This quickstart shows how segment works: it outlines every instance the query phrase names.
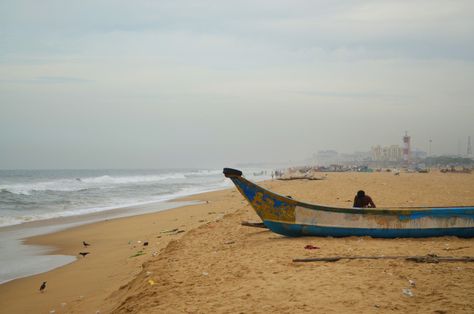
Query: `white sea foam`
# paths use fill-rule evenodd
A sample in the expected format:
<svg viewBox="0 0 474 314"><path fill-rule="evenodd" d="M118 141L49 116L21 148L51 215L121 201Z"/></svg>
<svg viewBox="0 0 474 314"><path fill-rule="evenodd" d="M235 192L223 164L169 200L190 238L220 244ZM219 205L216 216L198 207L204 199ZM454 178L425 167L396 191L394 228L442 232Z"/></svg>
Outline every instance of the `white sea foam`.
<svg viewBox="0 0 474 314"><path fill-rule="evenodd" d="M3 216L0 216L0 227L1 227L20 224L29 221L27 217L23 216L24 217Z"/></svg>
<svg viewBox="0 0 474 314"><path fill-rule="evenodd" d="M30 221L43 220L52 218L83 215L98 212L119 208L138 206L150 203L161 202L185 196L224 188L232 186L231 181L224 178L221 170L205 170L166 172L152 171L148 172L128 170L122 171L104 171L95 176L91 175L91 171L57 171L53 170L45 173L21 173L16 177L9 174L11 178L9 183L3 176L0 186L0 226L19 224ZM251 180L262 180L264 176L254 177L252 171L248 171ZM64 177L56 179L47 179L59 175ZM23 180L22 175L29 179Z"/></svg>
<svg viewBox="0 0 474 314"><path fill-rule="evenodd" d="M30 213L23 215L8 215L0 216L0 227L19 224L31 221L43 220L62 217L78 216L116 209L123 208L145 205L159 202L163 202L178 198L221 189L231 186L230 182L226 180L222 180L213 184L191 187L182 189L176 192L142 199L116 199L111 201L105 206L82 208L70 210L52 211L34 214Z"/></svg>
<svg viewBox="0 0 474 314"><path fill-rule="evenodd" d="M205 176L216 175L220 175L222 174L222 170L199 170L197 171L185 173L185 176Z"/></svg>
<svg viewBox="0 0 474 314"><path fill-rule="evenodd" d="M30 195L32 192L47 191L51 191L68 192L84 190L90 188L103 188L112 187L117 185L136 184L145 184L156 183L169 180L184 180L187 176L198 175L213 175L213 172L204 173L194 172L187 173L174 173L158 175L126 176L113 176L105 175L96 177L92 177L65 179L60 179L45 181L16 184L6 184L0 185L0 191L5 191L16 194Z"/></svg>
<svg viewBox="0 0 474 314"><path fill-rule="evenodd" d="M64 191L62 192L71 191L77 191L85 188L79 186L79 182L77 183L72 180L64 179L59 180L45 181L41 182L37 182L18 184L8 184L0 185L0 191L4 191L16 194L30 195L32 191L45 191L49 190L54 191Z"/></svg>
<svg viewBox="0 0 474 314"><path fill-rule="evenodd" d="M98 177L93 177L80 179L83 183L104 184L123 184L138 183L157 182L166 180L179 179L186 179L185 175L181 173L177 173L173 174L156 175L134 176L110 176L106 175Z"/></svg>

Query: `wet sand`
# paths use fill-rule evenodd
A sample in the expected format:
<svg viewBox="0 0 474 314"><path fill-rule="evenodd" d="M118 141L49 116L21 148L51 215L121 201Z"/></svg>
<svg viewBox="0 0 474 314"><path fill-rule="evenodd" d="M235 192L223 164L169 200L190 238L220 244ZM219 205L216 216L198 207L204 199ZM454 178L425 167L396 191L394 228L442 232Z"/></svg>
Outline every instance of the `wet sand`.
<svg viewBox="0 0 474 314"><path fill-rule="evenodd" d="M135 216L141 214L160 211L197 203L195 202L174 202L163 202L143 204L132 207L125 207L83 215L63 217L29 222L18 225L14 225L0 228L0 246L2 254L0 256L0 284L11 280L41 273L61 266L77 260L75 256L52 254L50 253L58 250L48 245L43 246L29 244L23 239L68 229L82 225L123 217Z"/></svg>
<svg viewBox="0 0 474 314"><path fill-rule="evenodd" d="M330 263L293 263L292 258L343 255L423 255L432 253L442 256L474 256L474 240L449 237L418 239L374 239L366 237L332 238L311 237L287 238L263 229L240 226L242 220L259 221L257 216L236 189L196 195L185 200L202 200L202 204L178 208L169 211L96 223L30 239L31 243L55 245L58 253L75 255L83 249L81 243L85 239L92 244L87 250L91 254L73 263L46 273L10 282L0 286L0 308L7 313L47 313L54 309L56 313L126 313L260 313L272 311L278 313L393 313L474 313L474 263L455 262L432 264L421 264L400 260L347 260ZM374 200L378 207L393 206L427 206L474 205L474 174L443 174L435 172L430 174L354 173L329 173L326 180L318 181L270 181L262 185L279 193L304 201L350 207L355 191L363 188ZM41 294L38 289L43 279L48 281L46 292ZM320 248L312 250L303 248L309 244ZM145 254L134 257L140 250ZM148 241L148 246L143 247L143 241Z"/></svg>

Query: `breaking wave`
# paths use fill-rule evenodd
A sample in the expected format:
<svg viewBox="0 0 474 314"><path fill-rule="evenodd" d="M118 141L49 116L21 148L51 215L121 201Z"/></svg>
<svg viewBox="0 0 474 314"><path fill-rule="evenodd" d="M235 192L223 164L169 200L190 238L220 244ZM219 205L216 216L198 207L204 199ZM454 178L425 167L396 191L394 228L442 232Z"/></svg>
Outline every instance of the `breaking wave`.
<svg viewBox="0 0 474 314"><path fill-rule="evenodd" d="M221 170L190 170L184 169L180 171L158 170L26 170L0 171L0 227L3 226L50 218L80 215L112 209L156 202L160 202L192 194L225 188L231 186L230 180L225 179Z"/></svg>
<svg viewBox="0 0 474 314"><path fill-rule="evenodd" d="M173 173L157 175L122 176L115 176L105 175L92 177L61 179L46 181L35 182L15 184L0 185L0 191L16 194L29 195L35 192L48 191L69 192L85 190L92 188L109 188L120 185L137 184L151 184L166 181L184 180L188 178L204 176L208 176L220 174L220 171L204 170L199 170L199 171L180 173Z"/></svg>

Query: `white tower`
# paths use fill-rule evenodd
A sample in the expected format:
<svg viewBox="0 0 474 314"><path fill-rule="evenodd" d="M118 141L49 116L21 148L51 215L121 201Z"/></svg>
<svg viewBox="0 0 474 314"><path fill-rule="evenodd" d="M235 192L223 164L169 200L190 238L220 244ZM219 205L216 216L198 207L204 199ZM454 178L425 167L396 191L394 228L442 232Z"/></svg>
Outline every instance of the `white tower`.
<svg viewBox="0 0 474 314"><path fill-rule="evenodd" d="M403 159L405 164L408 165L410 161L410 136L408 136L407 132L405 132L405 136L403 138Z"/></svg>

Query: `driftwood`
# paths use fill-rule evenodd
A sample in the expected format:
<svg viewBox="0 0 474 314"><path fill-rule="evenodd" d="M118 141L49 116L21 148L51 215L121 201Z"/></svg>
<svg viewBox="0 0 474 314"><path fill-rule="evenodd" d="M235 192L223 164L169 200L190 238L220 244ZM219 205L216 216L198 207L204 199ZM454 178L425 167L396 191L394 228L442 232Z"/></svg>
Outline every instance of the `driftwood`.
<svg viewBox="0 0 474 314"><path fill-rule="evenodd" d="M311 177L306 177L302 176L304 177L297 177L281 178L276 179L279 180L284 181L297 180L322 180L326 179L323 177L319 178Z"/></svg>
<svg viewBox="0 0 474 314"><path fill-rule="evenodd" d="M245 226L261 228L266 228L264 229L268 228L263 224L265 223L255 222L242 221L241 224L241 225Z"/></svg>
<svg viewBox="0 0 474 314"><path fill-rule="evenodd" d="M446 256L448 257L438 256L434 254L428 254L430 255L422 256L413 256L405 258L405 260L412 261L419 263L429 263L450 262L474 262L474 257L465 256L461 257L454 257Z"/></svg>
<svg viewBox="0 0 474 314"><path fill-rule="evenodd" d="M413 261L419 263L428 263L451 262L474 262L474 257L465 256L463 257L441 256L437 256L436 254L429 254L424 256L339 256L329 257L313 258L309 258L293 259L293 262L319 262L317 261L326 262L335 262L344 259L350 260L361 259L403 259L409 261Z"/></svg>
<svg viewBox="0 0 474 314"><path fill-rule="evenodd" d="M446 251L450 251L461 250L466 248L470 248L470 246L463 246L461 247L449 248L449 247L442 249Z"/></svg>

